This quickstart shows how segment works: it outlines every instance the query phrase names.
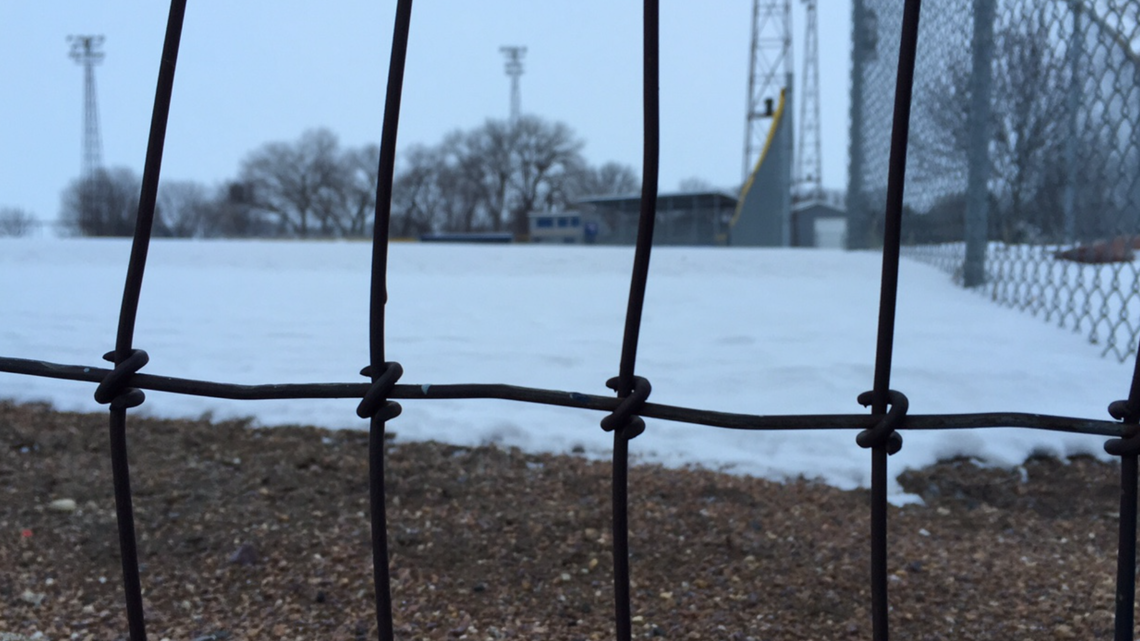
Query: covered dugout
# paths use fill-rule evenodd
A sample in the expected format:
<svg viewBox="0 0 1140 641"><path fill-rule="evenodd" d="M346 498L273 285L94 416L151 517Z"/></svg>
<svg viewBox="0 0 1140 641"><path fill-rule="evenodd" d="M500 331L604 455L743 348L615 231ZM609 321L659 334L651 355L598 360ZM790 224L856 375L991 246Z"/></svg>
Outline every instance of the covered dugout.
<svg viewBox="0 0 1140 641"><path fill-rule="evenodd" d="M654 245L690 245L701 246L724 245L729 223L737 207L737 199L720 191L701 191L658 195L654 239ZM584 243L631 245L635 243L640 209L640 195L585 198L575 204L581 214Z"/></svg>

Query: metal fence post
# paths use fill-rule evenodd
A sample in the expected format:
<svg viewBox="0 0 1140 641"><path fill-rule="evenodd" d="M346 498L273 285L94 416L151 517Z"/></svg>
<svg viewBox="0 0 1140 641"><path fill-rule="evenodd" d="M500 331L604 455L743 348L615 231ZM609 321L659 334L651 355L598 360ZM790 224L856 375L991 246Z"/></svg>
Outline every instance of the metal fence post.
<svg viewBox="0 0 1140 641"><path fill-rule="evenodd" d="M965 287L977 287L985 282L985 262L988 237L988 221L989 191L987 183L990 172L989 150L991 119L992 68L994 40L995 0L974 0L974 8L970 101L968 114L967 189L965 224L966 248L963 269L963 283Z"/></svg>
<svg viewBox="0 0 1140 641"><path fill-rule="evenodd" d="M1118 536L1117 575L1114 607L1114 641L1134 641L1137 525L1137 493L1138 455L1140 451L1140 433L1135 432L1140 421L1140 355L1135 362L1128 399L1112 402L1108 409L1110 414L1129 430L1123 438L1109 440L1104 446L1106 453L1121 457L1119 528Z"/></svg>
<svg viewBox="0 0 1140 641"><path fill-rule="evenodd" d="M1077 183L1077 160L1078 126L1077 113L1080 103L1082 87L1082 80L1080 72L1080 56L1082 48L1081 5L1072 2L1071 7L1073 24L1067 52L1070 73L1066 107L1066 125L1068 132L1065 142L1065 158L1066 180L1062 197L1064 236L1063 241L1067 243L1075 243L1077 239L1076 234L1076 215L1075 210Z"/></svg>
<svg viewBox="0 0 1140 641"><path fill-rule="evenodd" d="M850 250L864 249L869 246L869 230L867 226L866 205L863 194L864 184L863 150L864 108L863 102L865 51L865 13L864 0L852 0L852 54L851 87L849 113L849 172L846 201L847 217L846 247Z"/></svg>

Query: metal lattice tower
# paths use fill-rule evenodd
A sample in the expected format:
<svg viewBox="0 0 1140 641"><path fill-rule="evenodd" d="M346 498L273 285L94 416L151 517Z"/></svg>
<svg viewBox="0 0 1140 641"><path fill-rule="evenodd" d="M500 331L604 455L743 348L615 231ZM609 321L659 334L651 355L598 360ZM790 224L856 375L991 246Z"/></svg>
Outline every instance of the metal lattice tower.
<svg viewBox="0 0 1140 641"><path fill-rule="evenodd" d="M798 201L812 201L822 197L822 177L818 53L818 38L816 0L804 0L806 7L803 74L801 81L801 110L799 123L800 127L797 144L794 198Z"/></svg>
<svg viewBox="0 0 1140 641"><path fill-rule="evenodd" d="M104 59L104 53L100 50L104 39L102 35L94 36L69 36L68 40L71 45L70 57L84 67L84 126L81 174L84 179L91 178L102 165L102 150L99 126L94 67Z"/></svg>
<svg viewBox="0 0 1140 641"><path fill-rule="evenodd" d="M524 46L502 46L499 51L506 57L505 68L506 73L511 79L510 114L510 122L517 122L521 109L520 77L523 73L522 59L527 50Z"/></svg>
<svg viewBox="0 0 1140 641"><path fill-rule="evenodd" d="M782 89L791 87L793 65L791 0L753 0L750 67L743 168L743 175L746 180L765 143L767 131L764 121L772 117Z"/></svg>

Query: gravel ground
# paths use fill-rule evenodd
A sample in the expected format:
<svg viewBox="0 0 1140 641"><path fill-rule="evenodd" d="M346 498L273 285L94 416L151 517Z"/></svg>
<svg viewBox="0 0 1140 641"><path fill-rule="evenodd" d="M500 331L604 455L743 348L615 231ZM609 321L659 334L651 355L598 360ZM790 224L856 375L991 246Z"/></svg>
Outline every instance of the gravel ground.
<svg viewBox="0 0 1140 641"><path fill-rule="evenodd" d="M149 635L154 640L375 639L367 510L366 433L299 427L252 429L244 423L131 419L128 424L136 514ZM406 639L613 639L610 541L609 464L570 456L534 455L493 447L467 448L394 439L389 445L387 474L393 599L398 637ZM895 639L974 639L1111 638L1119 468L1090 458L1033 458L1014 470L982 468L962 459L903 474L902 485L926 502L890 510L891 631ZM805 480L778 483L702 470L638 465L630 473L634 633L640 639L870 639L868 492L839 490ZM126 638L105 414L59 413L41 405L0 404L0 637L112 640Z"/></svg>

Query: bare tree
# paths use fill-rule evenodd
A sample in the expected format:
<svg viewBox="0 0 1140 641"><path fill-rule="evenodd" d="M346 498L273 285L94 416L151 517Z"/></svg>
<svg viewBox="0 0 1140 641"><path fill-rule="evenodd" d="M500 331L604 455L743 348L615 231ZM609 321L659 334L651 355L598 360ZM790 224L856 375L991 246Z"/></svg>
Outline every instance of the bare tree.
<svg viewBox="0 0 1140 641"><path fill-rule="evenodd" d="M1038 27L1005 28L996 34L995 48L1001 62L995 70L995 103L993 111L996 122L991 158L993 170L998 179L996 189L999 204L998 237L1007 242L1023 241L1027 234L1052 235L1057 231L1042 224L1052 219L1060 220L1059 212L1054 216L1041 211L1037 196L1059 172L1054 159L1059 141L1069 133L1065 127L1067 79L1063 77L1060 61L1052 59L1054 54L1047 40L1039 35Z"/></svg>
<svg viewBox="0 0 1140 641"><path fill-rule="evenodd" d="M534 116L525 116L514 122L491 120L472 130L451 132L438 146L412 146L401 154L393 188L392 233L399 236L410 236L430 231L510 231L519 237L528 233L528 214L534 211L557 210L571 206L576 199L598 194L625 194L636 192L641 185L636 173L626 165L608 163L598 168L590 167L581 154L583 143L566 124L548 122Z"/></svg>
<svg viewBox="0 0 1140 641"><path fill-rule="evenodd" d="M512 154L514 162L510 210L512 231L517 235L525 235L528 231L528 213L537 210L556 210L568 205L565 185L572 182L574 173L584 165L581 153L584 144L564 123L549 123L533 116L525 116L518 119L512 128Z"/></svg>
<svg viewBox="0 0 1140 641"><path fill-rule="evenodd" d="M0 207L0 237L23 237L31 234L39 227L39 222L33 214L23 209L12 207Z"/></svg>
<svg viewBox="0 0 1140 641"><path fill-rule="evenodd" d="M448 199L447 178L448 174L443 155L438 149L417 145L406 150L401 158L402 166L394 180L391 229L394 235L401 237L412 237L442 229L469 231L461 228L461 224L452 219L451 209L458 201Z"/></svg>
<svg viewBox="0 0 1140 641"><path fill-rule="evenodd" d="M251 188L240 182L230 182L217 189L207 202L203 213L202 224L203 237L239 238L256 237L271 237L278 234L279 225L275 219L253 205L250 199Z"/></svg>
<svg viewBox="0 0 1140 641"><path fill-rule="evenodd" d="M327 129L313 129L305 132L296 143L269 143L251 153L242 164L239 182L244 188L243 202L276 222L276 235L304 238L313 237L361 237L368 233L375 209L376 181L379 150L375 144L358 148L342 149L335 135Z"/></svg>
<svg viewBox="0 0 1140 641"><path fill-rule="evenodd" d="M61 223L66 230L73 234L87 236L129 236L133 234L141 186L140 178L128 168L99 169L91 178L73 180L62 194Z"/></svg>
<svg viewBox="0 0 1140 641"><path fill-rule="evenodd" d="M568 196L569 201L592 196L607 196L630 195L639 193L641 186L641 179L635 170L629 166L614 162L608 162L596 168L587 166L580 168L577 174L576 182Z"/></svg>
<svg viewBox="0 0 1140 641"><path fill-rule="evenodd" d="M379 146L372 144L356 149L350 149L343 152L341 159L342 174L341 191L343 198L342 208L346 219L345 236L364 237L370 229L375 210L379 153Z"/></svg>
<svg viewBox="0 0 1140 641"><path fill-rule="evenodd" d="M296 143L269 143L251 153L242 164L239 180L249 188L248 202L277 220L277 235L304 238L314 235L326 237L344 235L347 225L342 211L344 178L338 141L335 135L326 128L306 131Z"/></svg>
<svg viewBox="0 0 1140 641"><path fill-rule="evenodd" d="M458 231L510 231L518 235L526 235L528 215L531 211L564 207L586 181L587 166L581 155L582 143L565 124L548 122L533 116L525 116L514 122L491 120L473 130L452 132L435 148L412 148L397 180L394 196L400 203L394 210L407 232L414 227L432 227Z"/></svg>
<svg viewBox="0 0 1140 641"><path fill-rule="evenodd" d="M481 127L465 132L454 132L446 137L441 148L444 158L447 178L453 195L460 201L455 213L459 216L463 228L469 231L488 226L493 231L502 231L504 227L507 200L513 171L512 154L512 130L508 122L489 120Z"/></svg>
<svg viewBox="0 0 1140 641"><path fill-rule="evenodd" d="M1066 126L1068 110L1066 98L1072 82L1062 55L1045 34L1042 15L1029 9L1011 16L995 30L989 153L991 178L988 185L993 198L989 218L989 237L1006 242L1019 242L1054 237L1061 233L1062 218L1057 190L1065 181L1067 173L1078 169L1063 167L1064 155L1057 151L1061 141L1071 134ZM969 133L970 73L968 57L964 56L950 64L944 76L934 82L932 106L925 115L933 126L926 127L919 143L928 146L923 173L935 177L949 173L965 175ZM940 208L957 201L964 208L964 200L942 200Z"/></svg>
<svg viewBox="0 0 1140 641"><path fill-rule="evenodd" d="M211 220L210 209L217 204L205 186L191 181L165 181L160 184L156 204L154 234L159 237L169 237L192 238L208 235L207 226Z"/></svg>

